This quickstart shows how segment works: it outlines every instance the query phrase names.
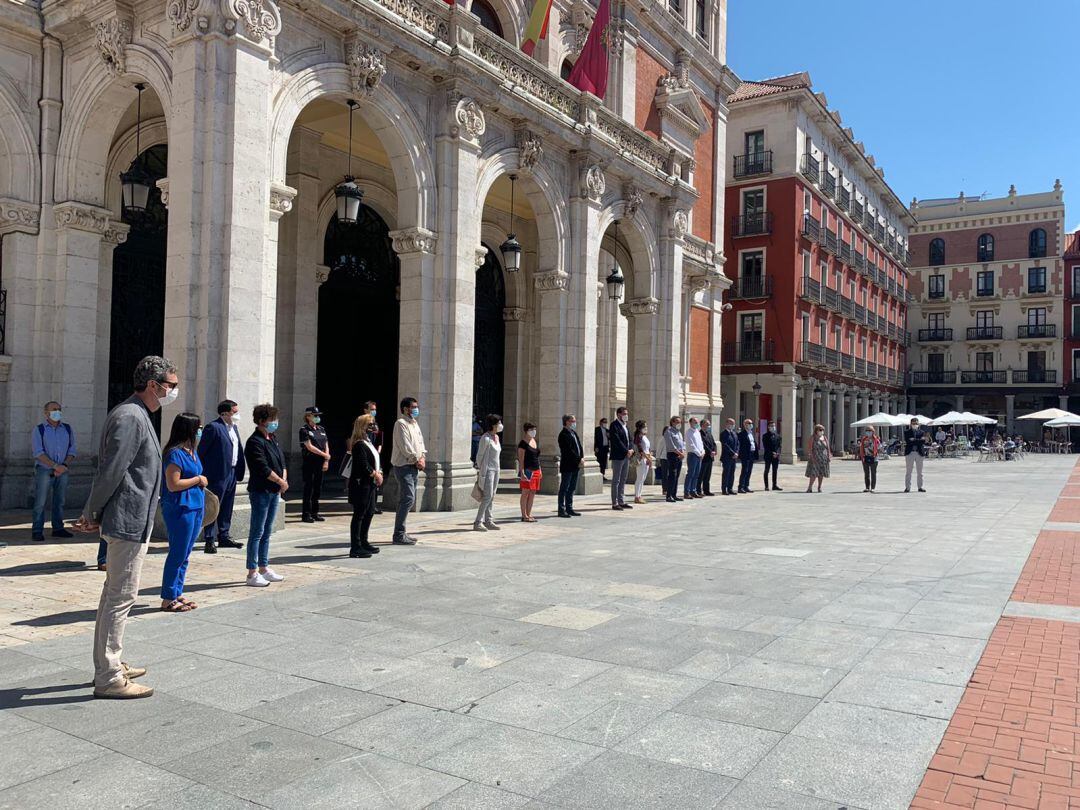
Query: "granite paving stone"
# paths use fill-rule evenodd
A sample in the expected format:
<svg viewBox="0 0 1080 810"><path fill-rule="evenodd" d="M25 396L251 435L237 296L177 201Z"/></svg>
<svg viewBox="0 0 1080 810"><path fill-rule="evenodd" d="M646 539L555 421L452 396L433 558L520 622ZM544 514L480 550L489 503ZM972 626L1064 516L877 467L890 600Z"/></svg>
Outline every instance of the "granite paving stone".
<svg viewBox="0 0 1080 810"><path fill-rule="evenodd" d="M516 683L479 699L467 709L470 716L517 727L549 733L554 733L571 725L609 702L605 697L571 689L559 689L536 684Z"/></svg>
<svg viewBox="0 0 1080 810"><path fill-rule="evenodd" d="M952 716L963 690L961 687L890 676L869 672L854 672L847 675L829 694L829 699L844 702L946 719Z"/></svg>
<svg viewBox="0 0 1080 810"><path fill-rule="evenodd" d="M394 699L326 684L318 684L273 700L262 702L243 713L252 718L317 736L322 735L398 705L399 701Z"/></svg>
<svg viewBox="0 0 1080 810"><path fill-rule="evenodd" d="M51 728L37 726L17 734L6 737L0 749L0 790L22 783L64 768L104 756L109 753L108 749L74 737Z"/></svg>
<svg viewBox="0 0 1080 810"><path fill-rule="evenodd" d="M746 725L779 732L789 732L819 703L818 698L724 683L714 683L705 687L676 706L675 712Z"/></svg>
<svg viewBox="0 0 1080 810"><path fill-rule="evenodd" d="M471 715L408 703L399 703L392 708L357 721L326 734L325 738L364 751L377 753L409 763L418 764L457 744L491 732L494 727L491 723Z"/></svg>
<svg viewBox="0 0 1080 810"><path fill-rule="evenodd" d="M430 805L428 810L510 810L527 806L531 803L528 797L511 793L474 782L468 782L456 790L444 796Z"/></svg>
<svg viewBox="0 0 1080 810"><path fill-rule="evenodd" d="M559 688L569 688L611 668L610 664L602 662L541 651L528 651L526 654L499 665L492 670L492 674L507 678Z"/></svg>
<svg viewBox="0 0 1080 810"><path fill-rule="evenodd" d="M605 748L612 747L662 714L664 709L656 706L619 700L609 702L600 708L559 731L558 735Z"/></svg>
<svg viewBox="0 0 1080 810"><path fill-rule="evenodd" d="M719 680L728 683L823 698L846 674L846 670L836 667L826 667L780 661L767 661L759 658L749 657L719 676Z"/></svg>

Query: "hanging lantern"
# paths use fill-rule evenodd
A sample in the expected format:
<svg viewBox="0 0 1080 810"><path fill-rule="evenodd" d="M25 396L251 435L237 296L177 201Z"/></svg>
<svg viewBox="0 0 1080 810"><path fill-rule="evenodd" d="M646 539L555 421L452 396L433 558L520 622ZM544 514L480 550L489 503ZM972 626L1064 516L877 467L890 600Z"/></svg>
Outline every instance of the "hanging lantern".
<svg viewBox="0 0 1080 810"><path fill-rule="evenodd" d="M353 114L358 104L351 99L346 102L349 108L348 171L342 182L335 187L335 193L338 222L345 224L354 224L358 221L360 208L363 197L363 192L356 183L351 171L353 132Z"/></svg>
<svg viewBox="0 0 1080 810"><path fill-rule="evenodd" d="M613 265L613 269L606 279L606 284L609 297L611 301L619 301L622 297L625 280L617 261L618 237L618 220L614 220L613 224L614 230L614 246L612 250Z"/></svg>
<svg viewBox="0 0 1080 810"><path fill-rule="evenodd" d="M522 247L514 232L514 208L516 175L512 174L509 177L511 184L510 229L506 240L500 247L504 268L507 273L515 273L520 271Z"/></svg>
<svg viewBox="0 0 1080 810"><path fill-rule="evenodd" d="M151 188L152 178L145 166L141 151L141 97L146 84L139 83L134 86L138 92L137 101L136 156L128 170L120 174L122 194L122 210L125 215L133 216L145 213L147 206Z"/></svg>

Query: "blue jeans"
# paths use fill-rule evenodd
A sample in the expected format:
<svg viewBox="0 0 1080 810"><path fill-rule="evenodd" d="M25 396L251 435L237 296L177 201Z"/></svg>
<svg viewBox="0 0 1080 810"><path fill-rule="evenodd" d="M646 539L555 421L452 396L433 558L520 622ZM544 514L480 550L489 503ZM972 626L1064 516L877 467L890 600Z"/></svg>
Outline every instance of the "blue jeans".
<svg viewBox="0 0 1080 810"><path fill-rule="evenodd" d="M265 568L268 564L269 542L280 496L277 492L249 492L249 498L251 506L250 524L247 551L246 556L248 569Z"/></svg>
<svg viewBox="0 0 1080 810"><path fill-rule="evenodd" d="M52 527L54 531L64 528L63 514L67 489L70 475L66 472L59 477L54 476L51 469L35 465L35 483L32 534L42 534L44 530L45 510L48 493L52 490Z"/></svg>
<svg viewBox="0 0 1080 810"><path fill-rule="evenodd" d="M676 498L678 494L678 484L681 471L682 461L676 453L668 453L665 469L666 483L665 490L667 498L672 500Z"/></svg>
<svg viewBox="0 0 1080 810"><path fill-rule="evenodd" d="M573 510L573 498L576 488L579 475L579 470L575 469L568 472L562 472L558 496L558 508L560 512Z"/></svg>
<svg viewBox="0 0 1080 810"><path fill-rule="evenodd" d="M406 519L408 514L412 509L416 499L416 493L419 469L414 465L393 466L394 474L399 485L398 502L392 539L397 540L405 536L406 532Z"/></svg>
<svg viewBox="0 0 1080 810"><path fill-rule="evenodd" d="M171 504L162 504L162 512L168 533L169 549L164 565L161 594L162 600L171 602L179 597L183 592L189 558L195 544L202 532L203 509L189 510L177 507Z"/></svg>
<svg viewBox="0 0 1080 810"><path fill-rule="evenodd" d="M696 495L701 465L701 457L689 452L686 458L687 467L687 471L684 483L684 496Z"/></svg>

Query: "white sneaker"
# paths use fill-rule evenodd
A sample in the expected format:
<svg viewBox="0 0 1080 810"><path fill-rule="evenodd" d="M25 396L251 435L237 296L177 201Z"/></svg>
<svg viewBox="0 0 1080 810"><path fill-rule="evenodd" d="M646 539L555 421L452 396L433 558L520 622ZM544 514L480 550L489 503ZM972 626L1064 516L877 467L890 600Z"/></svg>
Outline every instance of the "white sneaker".
<svg viewBox="0 0 1080 810"><path fill-rule="evenodd" d="M264 572L261 572L261 576L269 582L280 582L285 580L284 576L278 574L268 567Z"/></svg>
<svg viewBox="0 0 1080 810"><path fill-rule="evenodd" d="M253 587L266 587L271 583L261 574L256 572L256 573L247 577L246 584Z"/></svg>

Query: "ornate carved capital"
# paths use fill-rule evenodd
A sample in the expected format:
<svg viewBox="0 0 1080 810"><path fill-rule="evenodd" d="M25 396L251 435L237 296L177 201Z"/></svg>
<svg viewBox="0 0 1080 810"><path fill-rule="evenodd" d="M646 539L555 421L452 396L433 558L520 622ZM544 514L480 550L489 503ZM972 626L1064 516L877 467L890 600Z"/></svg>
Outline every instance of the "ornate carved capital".
<svg viewBox="0 0 1080 810"><path fill-rule="evenodd" d="M378 48L362 44L355 37L346 42L345 59L350 71L353 91L358 95L366 97L373 95L387 71L385 56Z"/></svg>
<svg viewBox="0 0 1080 810"><path fill-rule="evenodd" d="M476 249L474 259L475 266L477 270L484 264L488 254L488 248L482 245Z"/></svg>
<svg viewBox="0 0 1080 810"><path fill-rule="evenodd" d="M125 48L132 43L132 24L130 20L115 16L97 22L95 29L96 33L96 41L100 55L110 75L117 76L126 73L126 61Z"/></svg>
<svg viewBox="0 0 1080 810"><path fill-rule="evenodd" d="M682 209L678 209L673 213L672 220L671 235L675 238L681 240L688 233L688 214L686 210Z"/></svg>
<svg viewBox="0 0 1080 810"><path fill-rule="evenodd" d="M482 109L477 101L472 98L451 94L450 134L454 137L459 137L476 143L486 130L486 120Z"/></svg>
<svg viewBox="0 0 1080 810"><path fill-rule="evenodd" d="M33 234L37 234L39 230L40 214L40 206L16 200L0 198L0 235L7 233L18 232Z"/></svg>
<svg viewBox="0 0 1080 810"><path fill-rule="evenodd" d="M567 273L557 270L551 270L535 273L533 277L535 288L541 292L550 292L555 291L564 292L568 290L570 277Z"/></svg>
<svg viewBox="0 0 1080 810"><path fill-rule="evenodd" d="M79 230L104 235L112 226L112 214L110 210L77 202L65 202L55 205L53 209L57 229L66 229Z"/></svg>
<svg viewBox="0 0 1080 810"><path fill-rule="evenodd" d="M272 48L275 36L280 33L282 25L279 9L273 0L222 0L224 12L228 21L240 27L242 33L254 42L261 43L268 39Z"/></svg>
<svg viewBox="0 0 1080 810"><path fill-rule="evenodd" d="M167 7L167 17L172 22L174 33L182 33L192 26L198 10L201 4L201 0L171 0ZM199 26L205 28L205 23Z"/></svg>
<svg viewBox="0 0 1080 810"><path fill-rule="evenodd" d="M631 183L627 183L624 187L623 192L623 196L625 208L625 217L630 218L634 216L644 203L644 198L640 191Z"/></svg>
<svg viewBox="0 0 1080 810"><path fill-rule="evenodd" d="M624 317L651 316L658 313L659 305L659 300L651 296L647 296L628 300L620 305L620 311Z"/></svg>
<svg viewBox="0 0 1080 810"><path fill-rule="evenodd" d="M527 129L522 128L517 131L516 140L519 153L519 169L530 171L535 168L543 154L542 140L539 135Z"/></svg>
<svg viewBox="0 0 1080 810"><path fill-rule="evenodd" d="M606 190L606 181L603 169L601 165L594 163L585 167L582 174L581 189L581 195L595 201L599 201Z"/></svg>
<svg viewBox="0 0 1080 810"><path fill-rule="evenodd" d="M503 309L503 320L507 322L521 322L526 319L527 311L525 308L519 307L508 307Z"/></svg>
<svg viewBox="0 0 1080 810"><path fill-rule="evenodd" d="M426 229L417 227L402 229L389 232L392 241L394 251L399 255L416 254L431 254L435 252L436 242L436 234Z"/></svg>
<svg viewBox="0 0 1080 810"><path fill-rule="evenodd" d="M102 235L102 240L107 243L114 245L119 245L125 243L130 230L130 226L124 223L113 220L105 230Z"/></svg>
<svg viewBox="0 0 1080 810"><path fill-rule="evenodd" d="M275 221L279 219L292 209L293 201L297 194L297 190L286 185L275 182L272 182L270 186L270 193L269 206L271 219Z"/></svg>
<svg viewBox="0 0 1080 810"><path fill-rule="evenodd" d="M710 279L704 275L687 275L685 279L688 294L692 296L700 292L707 290L710 286Z"/></svg>
<svg viewBox="0 0 1080 810"><path fill-rule="evenodd" d="M315 279L317 283L321 285L327 281L329 276L330 270L328 266L319 264L315 266Z"/></svg>
<svg viewBox="0 0 1080 810"><path fill-rule="evenodd" d="M166 177L157 180L155 184L160 192L160 198L162 203L166 208L168 207L169 193L169 179Z"/></svg>

